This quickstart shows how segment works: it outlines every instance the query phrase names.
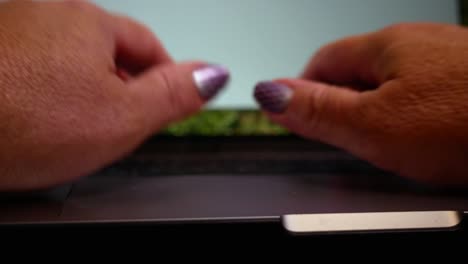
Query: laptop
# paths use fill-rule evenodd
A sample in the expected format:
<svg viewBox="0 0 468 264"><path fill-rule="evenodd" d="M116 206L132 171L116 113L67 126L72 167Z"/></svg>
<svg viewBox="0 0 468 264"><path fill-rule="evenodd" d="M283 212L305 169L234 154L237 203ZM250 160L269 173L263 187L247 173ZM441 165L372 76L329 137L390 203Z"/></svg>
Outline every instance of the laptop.
<svg viewBox="0 0 468 264"><path fill-rule="evenodd" d="M331 233L432 230L453 230L460 227L468 207L468 197L464 191L442 190L415 183L381 170L339 149L317 142L304 140L271 123L259 112L251 94L256 81L298 75L314 52L328 42L351 35L375 30L397 22L423 21L459 23L463 2L451 0L350 0L346 1L336 0L323 1L313 0L242 0L234 1L200 0L196 1L174 0L97 0L96 3L107 9L128 15L148 25L158 36L176 60L203 59L226 65L231 69L233 77L229 87L198 115L180 123L172 125L146 142L132 155L96 173L64 186L29 194L0 194L0 226L62 225L81 226L116 223L161 225L170 224L269 223L279 226L291 235Z"/></svg>

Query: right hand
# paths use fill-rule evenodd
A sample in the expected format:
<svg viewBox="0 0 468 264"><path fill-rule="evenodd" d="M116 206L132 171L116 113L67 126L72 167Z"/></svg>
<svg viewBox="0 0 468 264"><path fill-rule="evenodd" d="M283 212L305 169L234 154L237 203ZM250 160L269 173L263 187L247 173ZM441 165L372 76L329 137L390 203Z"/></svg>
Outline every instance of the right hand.
<svg viewBox="0 0 468 264"><path fill-rule="evenodd" d="M33 1L19 0L0 3L0 191L19 191L50 187L69 182L98 170L131 152L143 141L169 124L194 114L228 82L228 72L221 67L210 67L204 62L175 63L158 40L149 29L131 19L109 13L86 1Z"/></svg>
<svg viewBox="0 0 468 264"><path fill-rule="evenodd" d="M382 168L417 181L446 185L468 185L468 29L459 26L440 24L399 24L375 32L340 40L321 49L313 58L300 79L283 79L272 82L262 82L256 88L256 98L272 120L307 138L318 140L341 148Z"/></svg>

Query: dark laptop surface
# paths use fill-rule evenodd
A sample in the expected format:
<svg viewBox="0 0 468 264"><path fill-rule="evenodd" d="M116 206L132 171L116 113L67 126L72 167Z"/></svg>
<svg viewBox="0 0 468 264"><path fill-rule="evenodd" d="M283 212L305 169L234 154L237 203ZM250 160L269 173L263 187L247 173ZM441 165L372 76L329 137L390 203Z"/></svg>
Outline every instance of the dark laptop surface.
<svg viewBox="0 0 468 264"><path fill-rule="evenodd" d="M358 219L370 219L374 222L381 222L382 226L363 226L370 231L393 229L418 229L424 227L451 229L458 226L463 219L463 213L468 207L468 197L463 190L457 191L436 189L414 183L377 169L338 149L292 137L273 138L267 137L229 138L222 140L214 138L162 138L152 139L132 156L92 176L83 179L71 185L40 193L24 195L3 195L0 201L0 225L125 223L130 224L147 223L151 224L208 223L276 222L294 231L295 226L289 226L287 221L297 223L297 217L337 217L341 214L362 213L357 215ZM400 219L402 227L382 221L378 213L391 213L385 219ZM428 214L418 218L416 226L406 226L412 223L405 218L423 212ZM320 231L315 224L309 231ZM360 227L348 226L354 230ZM334 231L352 231L338 229Z"/></svg>

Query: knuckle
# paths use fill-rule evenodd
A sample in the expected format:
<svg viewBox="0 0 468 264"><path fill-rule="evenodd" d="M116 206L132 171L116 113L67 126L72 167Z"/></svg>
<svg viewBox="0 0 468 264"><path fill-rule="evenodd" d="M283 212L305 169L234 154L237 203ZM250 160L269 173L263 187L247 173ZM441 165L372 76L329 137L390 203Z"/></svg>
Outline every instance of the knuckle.
<svg viewBox="0 0 468 264"><path fill-rule="evenodd" d="M309 95L308 93L304 98L305 101L303 105L305 106L293 111L295 112L298 110L299 113L298 118L303 119L306 123L309 131L313 134L317 134L319 130L317 129L323 130L323 124L321 121L323 114L323 110L321 106L323 106L325 100L327 100L324 89L314 89L309 91Z"/></svg>
<svg viewBox="0 0 468 264"><path fill-rule="evenodd" d="M382 47L387 47L392 45L396 42L398 42L405 38L409 35L414 34L416 25L411 24L407 23L397 23L399 24L394 24L386 27L376 33L376 38L375 38L378 44Z"/></svg>
<svg viewBox="0 0 468 264"><path fill-rule="evenodd" d="M98 7L94 4L87 0L69 0L65 2L69 7L82 11L94 11L98 10Z"/></svg>
<svg viewBox="0 0 468 264"><path fill-rule="evenodd" d="M434 34L434 30L439 30L442 26L440 25L428 23L414 23L405 22L401 23L396 23L385 27L376 33L377 39L380 43L386 45L401 41L407 41L411 39L419 39L414 36L423 36L427 34Z"/></svg>
<svg viewBox="0 0 468 264"><path fill-rule="evenodd" d="M398 37L402 35L411 34L412 34L416 31L420 31L427 27L423 24L419 23L414 23L402 22L400 23L396 23L385 27L378 33L392 37Z"/></svg>
<svg viewBox="0 0 468 264"><path fill-rule="evenodd" d="M191 102L188 101L181 88L183 84L181 79L172 77L173 73L169 68L163 67L158 69L155 75L155 82L158 86L159 91L158 94L166 98L159 98L157 102L161 102L165 106L160 108L164 110L167 118L166 122L169 122L173 120L177 120L183 117L193 109L190 109Z"/></svg>
<svg viewBox="0 0 468 264"><path fill-rule="evenodd" d="M159 89L163 89L165 90L164 94L168 97L166 99L168 103L168 109L172 110L176 108L178 104L180 104L181 99L180 95L175 88L178 85L174 84L174 83L170 77L170 73L164 68L162 68L158 73L157 75L159 79Z"/></svg>
<svg viewBox="0 0 468 264"><path fill-rule="evenodd" d="M315 130L319 128L321 124L325 124L322 122L326 113L324 113L324 109L330 102L331 104L328 94L325 89L316 89L312 96L309 97L309 108L306 116L307 116L313 129Z"/></svg>

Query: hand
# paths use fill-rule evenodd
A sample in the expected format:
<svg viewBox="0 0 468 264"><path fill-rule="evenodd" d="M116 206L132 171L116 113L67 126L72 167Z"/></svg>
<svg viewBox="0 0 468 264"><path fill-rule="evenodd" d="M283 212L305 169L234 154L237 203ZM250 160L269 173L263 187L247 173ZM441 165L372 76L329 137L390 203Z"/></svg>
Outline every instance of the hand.
<svg viewBox="0 0 468 264"><path fill-rule="evenodd" d="M301 79L283 79L272 82L262 82L256 87L255 95L260 104L273 120L304 137L321 141L341 148L381 168L411 179L431 184L453 185L468 184L468 89L468 30L454 25L436 24L399 24L371 33L340 40L321 49L312 59Z"/></svg>
<svg viewBox="0 0 468 264"><path fill-rule="evenodd" d="M126 155L153 134L170 123L184 118L196 112L223 87L229 78L226 69L201 62L174 63L156 37L146 28L131 19L111 14L85 1L38 2L20 0L0 4L0 191L18 191L46 188L71 181L95 171Z"/></svg>

